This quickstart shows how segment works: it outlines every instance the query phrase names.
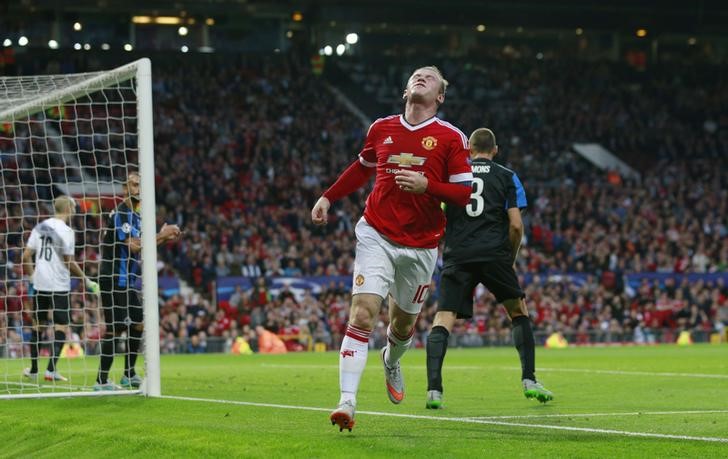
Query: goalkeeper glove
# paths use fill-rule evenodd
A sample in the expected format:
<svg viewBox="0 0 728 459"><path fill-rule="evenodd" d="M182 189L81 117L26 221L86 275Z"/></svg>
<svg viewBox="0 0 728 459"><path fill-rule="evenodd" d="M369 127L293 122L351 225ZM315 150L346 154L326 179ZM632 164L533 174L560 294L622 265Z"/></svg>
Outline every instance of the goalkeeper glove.
<svg viewBox="0 0 728 459"><path fill-rule="evenodd" d="M85 282L86 289L90 292L94 294L99 294L100 290L99 284L87 278Z"/></svg>

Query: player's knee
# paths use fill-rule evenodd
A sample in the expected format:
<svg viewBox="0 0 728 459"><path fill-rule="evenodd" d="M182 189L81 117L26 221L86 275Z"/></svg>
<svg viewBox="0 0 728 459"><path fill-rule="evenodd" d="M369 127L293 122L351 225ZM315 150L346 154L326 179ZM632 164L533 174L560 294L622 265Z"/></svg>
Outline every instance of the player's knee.
<svg viewBox="0 0 728 459"><path fill-rule="evenodd" d="M353 297L350 313L350 323L360 328L368 330L372 330L374 327L376 317L380 310L382 299L378 295L368 294L358 294Z"/></svg>
<svg viewBox="0 0 728 459"><path fill-rule="evenodd" d="M440 311L436 313L432 326L434 330L435 327L442 327L449 332L451 332L455 322L456 318L456 314L452 312L448 311Z"/></svg>
<svg viewBox="0 0 728 459"><path fill-rule="evenodd" d="M400 308L395 300L390 297L389 305L390 309L390 328L396 333L401 336L408 336L416 322L418 315L409 313Z"/></svg>
<svg viewBox="0 0 728 459"><path fill-rule="evenodd" d="M350 315L350 323L360 328L371 330L374 328L375 320L379 308L374 308L371 302L365 302L359 301L352 304Z"/></svg>
<svg viewBox="0 0 728 459"><path fill-rule="evenodd" d="M528 317L528 311L525 302L522 298L517 298L504 301L504 305L511 320L515 319L515 318L520 316L524 316Z"/></svg>
<svg viewBox="0 0 728 459"><path fill-rule="evenodd" d="M390 324L391 329L400 336L405 336L409 335L416 322L417 315L396 315L392 317Z"/></svg>
<svg viewBox="0 0 728 459"><path fill-rule="evenodd" d="M350 318L350 323L360 328L367 330L372 330L374 323L374 318L372 314L365 308L352 308L352 312Z"/></svg>

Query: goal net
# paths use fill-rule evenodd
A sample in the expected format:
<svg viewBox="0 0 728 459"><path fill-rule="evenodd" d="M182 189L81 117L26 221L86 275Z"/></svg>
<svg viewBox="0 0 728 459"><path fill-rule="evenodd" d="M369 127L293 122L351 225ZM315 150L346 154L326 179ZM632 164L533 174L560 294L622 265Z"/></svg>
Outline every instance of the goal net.
<svg viewBox="0 0 728 459"><path fill-rule="evenodd" d="M152 396L160 395L159 357L151 84L151 64L147 58L113 70L82 74L0 77L0 398L141 393ZM90 292L83 281L71 274L71 287L67 294L55 287L36 288L22 259L34 227L43 229L40 249L30 252L37 284L40 264L69 255L58 233L46 231L44 222L55 216L54 201L61 196L73 197L76 209L68 223L75 233L73 256L88 279L98 282L102 264L111 260L117 274L110 286L98 293ZM129 346L129 319L117 317L113 365L108 378L115 386L96 386L103 342L114 329L108 321L111 303L130 289L138 290L144 313L144 345ZM114 219L113 212L124 199L125 184L131 171L139 174L141 205L124 215L135 218L141 235L141 256L119 246L105 249L104 231ZM140 355L136 365L137 373L143 380L123 381L126 354L138 346ZM119 227L119 239L123 239L130 226Z"/></svg>

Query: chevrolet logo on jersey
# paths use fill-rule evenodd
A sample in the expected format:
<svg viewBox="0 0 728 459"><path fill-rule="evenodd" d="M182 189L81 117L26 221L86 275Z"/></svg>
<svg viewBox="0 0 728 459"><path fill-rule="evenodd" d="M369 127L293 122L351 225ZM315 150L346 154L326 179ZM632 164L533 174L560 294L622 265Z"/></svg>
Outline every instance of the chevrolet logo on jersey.
<svg viewBox="0 0 728 459"><path fill-rule="evenodd" d="M412 165L420 166L424 164L426 158L417 156L411 153L402 153L395 155L390 155L386 163L392 163L397 164L401 167L412 167Z"/></svg>

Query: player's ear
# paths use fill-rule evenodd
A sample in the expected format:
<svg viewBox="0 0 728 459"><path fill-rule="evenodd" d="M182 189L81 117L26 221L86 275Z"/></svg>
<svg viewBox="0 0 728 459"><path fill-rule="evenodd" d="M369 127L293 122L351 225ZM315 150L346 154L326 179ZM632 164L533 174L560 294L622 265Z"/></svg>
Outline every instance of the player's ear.
<svg viewBox="0 0 728 459"><path fill-rule="evenodd" d="M406 88L403 92L402 99L405 99L406 100L408 95L408 91Z"/></svg>
<svg viewBox="0 0 728 459"><path fill-rule="evenodd" d="M495 157L499 153L499 149L497 145L495 145L493 150L494 152L493 156Z"/></svg>
<svg viewBox="0 0 728 459"><path fill-rule="evenodd" d="M436 100L438 104L439 105L441 105L443 102L444 104L445 97L446 96L442 93L441 93L437 96Z"/></svg>

